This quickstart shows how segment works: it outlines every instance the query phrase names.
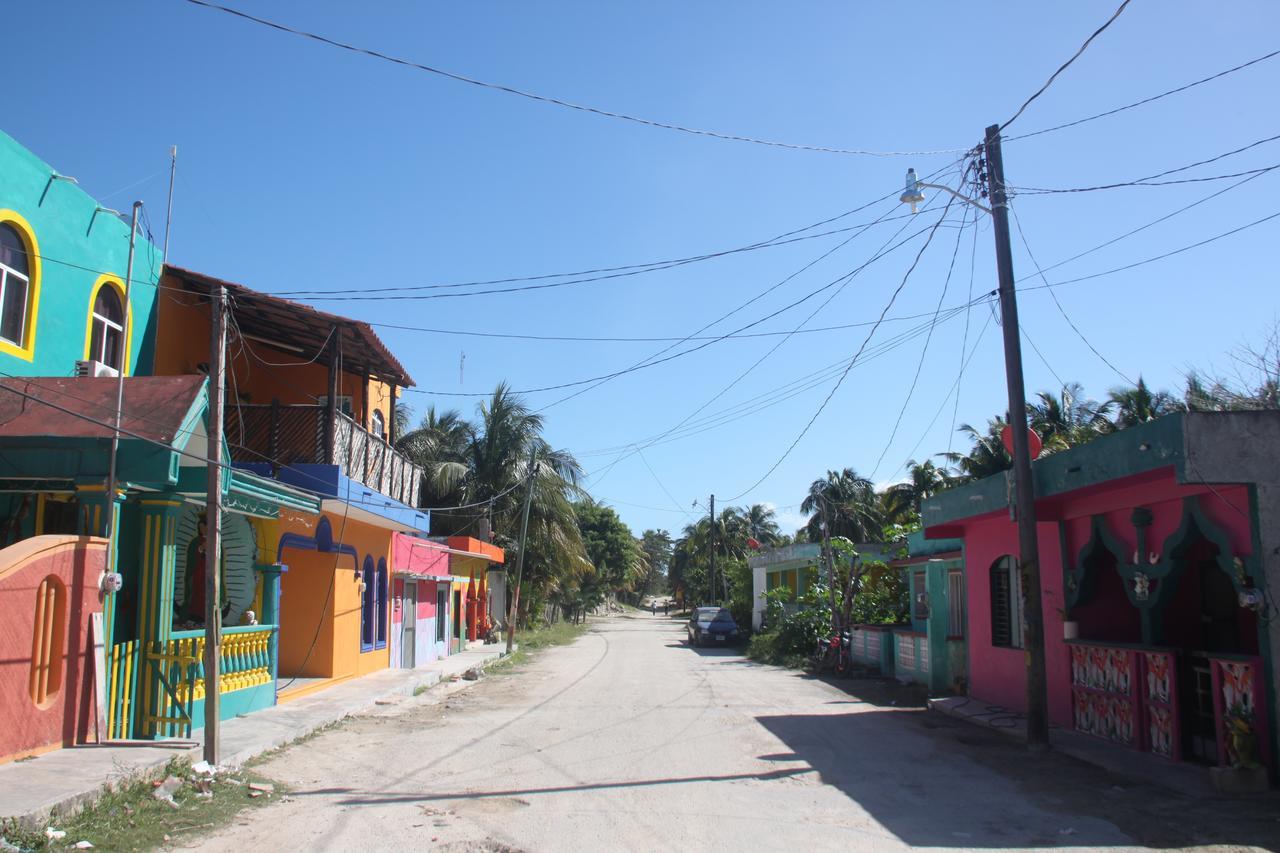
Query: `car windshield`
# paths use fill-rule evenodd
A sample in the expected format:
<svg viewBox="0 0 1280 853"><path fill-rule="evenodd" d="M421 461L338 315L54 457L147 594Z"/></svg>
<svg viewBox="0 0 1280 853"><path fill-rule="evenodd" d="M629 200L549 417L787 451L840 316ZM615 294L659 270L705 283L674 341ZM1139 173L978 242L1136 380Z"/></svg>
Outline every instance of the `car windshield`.
<svg viewBox="0 0 1280 853"><path fill-rule="evenodd" d="M703 608L698 610L697 620L701 622L734 622L733 617L727 609L723 608Z"/></svg>

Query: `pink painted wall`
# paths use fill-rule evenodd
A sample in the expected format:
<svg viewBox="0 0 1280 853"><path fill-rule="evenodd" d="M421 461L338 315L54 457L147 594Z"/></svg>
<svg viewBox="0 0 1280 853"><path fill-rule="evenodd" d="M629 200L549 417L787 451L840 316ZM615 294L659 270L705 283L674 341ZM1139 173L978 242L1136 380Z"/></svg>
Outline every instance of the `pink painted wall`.
<svg viewBox="0 0 1280 853"><path fill-rule="evenodd" d="M443 545L396 532L393 536L393 557L391 569L394 573L402 573L428 575L445 575L449 573L448 563L449 553Z"/></svg>
<svg viewBox="0 0 1280 853"><path fill-rule="evenodd" d="M86 742L94 731L96 708L94 700L91 624L91 615L102 611L97 582L107 563L107 541L99 538L67 536L40 536L21 541L0 551L0 710L0 763L55 748ZM61 688L49 695L43 707L37 706L30 693L37 593L43 579L56 576L65 590L63 618L56 628L61 637L63 654L50 662L61 674Z"/></svg>
<svg viewBox="0 0 1280 853"><path fill-rule="evenodd" d="M1129 561L1136 546L1136 535L1129 516L1139 506L1152 510L1154 520L1149 530L1149 546L1163 553L1165 540L1176 531L1182 519L1182 499L1196 494L1206 516L1229 536L1233 555L1246 556L1252 554L1248 492L1245 486L1218 486L1215 493L1202 486L1177 485L1171 468L1158 477L1086 490L1037 502L1039 517L1056 519L1038 524L1050 718L1056 725L1071 726L1069 652L1063 640L1063 570L1057 520L1062 519L1066 529L1068 559L1073 563L1091 536L1091 516L1104 513L1111 534L1122 546ZM989 568L1002 556L1018 554L1017 529L1005 512L961 522L965 544L968 607L970 690L974 697L1017 710L1025 710L1025 651L992 646Z"/></svg>

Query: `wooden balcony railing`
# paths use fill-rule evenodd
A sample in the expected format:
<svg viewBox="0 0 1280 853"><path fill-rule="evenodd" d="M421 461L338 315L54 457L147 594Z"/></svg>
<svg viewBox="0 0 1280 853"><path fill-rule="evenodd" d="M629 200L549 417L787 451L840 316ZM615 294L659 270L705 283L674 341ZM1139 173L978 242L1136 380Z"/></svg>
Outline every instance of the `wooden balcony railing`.
<svg viewBox="0 0 1280 853"><path fill-rule="evenodd" d="M330 453L326 446L326 407L315 405L241 404L228 406L226 418L226 437L231 446L233 459L239 462L270 462L277 467L300 463L339 465L346 476L409 506L418 507L423 470L382 439L369 433L348 416L336 412L333 427L333 447Z"/></svg>

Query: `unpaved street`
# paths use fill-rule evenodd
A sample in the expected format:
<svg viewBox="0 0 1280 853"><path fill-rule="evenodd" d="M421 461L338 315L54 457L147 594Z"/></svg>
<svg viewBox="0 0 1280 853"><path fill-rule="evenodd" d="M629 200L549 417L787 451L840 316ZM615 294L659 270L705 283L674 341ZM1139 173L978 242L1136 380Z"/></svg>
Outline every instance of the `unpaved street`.
<svg viewBox="0 0 1280 853"><path fill-rule="evenodd" d="M682 625L665 618L635 615L601 620L575 645L547 651L514 673L492 676L466 691L430 694L347 722L269 760L261 771L294 788L288 799L251 814L201 846L209 850L591 850L887 850L910 846L967 849L1073 848L1216 845L1269 845L1280 830L1273 804L1197 801L1108 775L1059 755L1031 757L1001 736L927 713L888 705L894 692L864 681L848 684L857 695L796 673L755 665L729 650L684 648Z"/></svg>

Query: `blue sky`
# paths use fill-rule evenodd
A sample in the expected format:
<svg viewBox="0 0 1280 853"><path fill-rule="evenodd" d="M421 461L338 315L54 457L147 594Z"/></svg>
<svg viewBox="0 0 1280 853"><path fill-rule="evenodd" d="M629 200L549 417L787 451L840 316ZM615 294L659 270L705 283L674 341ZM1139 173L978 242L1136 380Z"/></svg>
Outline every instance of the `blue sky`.
<svg viewBox="0 0 1280 853"><path fill-rule="evenodd" d="M652 129L473 87L316 44L176 0L94 4L50 1L6 10L8 80L4 129L111 207L143 199L157 228L163 217L169 145L180 147L171 261L267 291L357 289L488 280L650 262L743 246L838 215L899 189L907 166L953 178L956 154L870 157L787 150ZM962 149L979 142L984 126L1006 120L1113 10L1116 1L1061 3L417 3L227 1L263 17L452 71L618 112L746 136L838 148L902 151ZM681 528L711 492L721 504L748 489L780 458L833 387L834 376L778 402L789 383L853 355L867 327L795 335L703 411L709 428L626 455L611 450L663 433L709 401L781 339L737 338L617 379L545 410L551 442L576 453L592 476L587 484L634 528ZM957 421L979 423L1005 408L999 329L981 304L935 326L913 395L903 408L926 338L918 335L853 368L820 417L773 474L736 501L772 503L789 530L808 483L829 468L852 467L882 483L899 476L903 462L965 445L953 432L953 387L961 377ZM1229 368L1228 351L1265 333L1276 319L1275 220L1170 259L1055 290L1065 312L1118 373L1175 389L1190 366ZM834 249L847 232L636 276L521 293L416 301L315 301L322 308L373 322L453 330L603 337L684 337ZM1006 177L1014 187L1080 187L1130 180L1202 160L1280 133L1274 118L1280 56L1182 94L1108 118L1005 145ZM1119 107L1280 48L1280 6L1260 0L1221 5L1137 0L1007 132L1014 136ZM668 343L517 341L380 328L424 392L487 393L502 379L518 390L571 382L629 367ZM1231 185L1234 181L1016 197L1012 203L1039 264L1052 265ZM1086 276L1176 249L1280 211L1280 169L1047 274L1051 282ZM974 295L995 288L991 230L984 218L973 228L940 227L887 316L932 315L956 254L943 306L961 305ZM1024 353L1029 393L1078 380L1096 397L1123 381L1070 327L1045 289L1026 290L1020 303L1024 330L1042 353ZM763 317L859 266L907 223L903 237L932 223L929 215L880 223L707 333L720 334ZM807 323L809 328L875 321L924 240L922 236L862 271ZM1279 141L1173 177L1215 175L1280 164ZM832 290L753 327L752 331L792 331ZM478 398L409 393L408 403L472 411ZM1015 230L1014 265L1025 289L1040 283ZM827 228L901 214L891 199ZM870 347L928 321L885 322ZM538 408L567 392L529 394ZM960 378L960 351L965 339L974 350Z"/></svg>

